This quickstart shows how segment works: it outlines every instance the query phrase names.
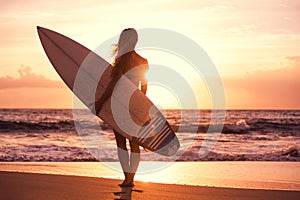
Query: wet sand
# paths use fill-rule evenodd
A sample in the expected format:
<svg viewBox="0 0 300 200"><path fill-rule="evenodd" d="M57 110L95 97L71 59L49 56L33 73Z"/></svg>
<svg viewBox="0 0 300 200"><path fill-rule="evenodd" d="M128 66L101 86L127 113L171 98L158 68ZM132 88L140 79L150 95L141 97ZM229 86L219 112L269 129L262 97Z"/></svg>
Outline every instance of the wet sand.
<svg viewBox="0 0 300 200"><path fill-rule="evenodd" d="M300 162L257 162L253 161L249 162L244 161L242 162L176 162L172 163L160 162L141 162L134 180L142 182L150 182L171 184L219 187L251 189L278 190L283 190L300 191ZM23 172L48 174L69 175L116 179L123 180L123 174L119 162L35 162L0 162L0 171Z"/></svg>
<svg viewBox="0 0 300 200"><path fill-rule="evenodd" d="M249 189L225 188L213 187L193 186L169 184L150 183L140 182L136 182L132 192L130 188L123 188L123 189L118 186L121 180L77 176L57 175L14 172L1 172L0 174L0 199L31 199L29 200L42 199L48 200L57 199L94 199L131 199L146 200L187 199L191 200L193 199L202 200L200 199L210 200L237 199L242 200L250 199L261 200L270 199L275 200L283 199L296 200L300 199L300 191L294 191L269 190Z"/></svg>

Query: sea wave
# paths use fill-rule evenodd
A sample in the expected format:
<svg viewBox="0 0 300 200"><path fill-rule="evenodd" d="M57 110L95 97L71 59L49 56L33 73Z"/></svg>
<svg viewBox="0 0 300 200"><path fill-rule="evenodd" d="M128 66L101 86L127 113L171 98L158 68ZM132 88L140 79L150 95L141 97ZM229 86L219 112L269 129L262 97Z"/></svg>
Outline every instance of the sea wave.
<svg viewBox="0 0 300 200"><path fill-rule="evenodd" d="M194 123L189 123L181 124L177 122L169 121L172 128L175 132L200 133L205 133L209 132L213 133L217 130L225 134L240 134L259 133L263 134L272 133L278 133L282 136L292 136L299 135L300 125L298 121L289 120L285 122L280 123L262 119L248 120L243 119L239 119L232 122L224 122L224 124L218 124L200 123L199 125ZM68 120L30 121L12 121L0 120L0 133L17 132L39 132L56 131L65 132L76 131L75 122L69 118ZM111 129L107 124L101 121L97 123L86 121L76 121L77 128L79 127L83 129L98 129L100 125L103 130Z"/></svg>
<svg viewBox="0 0 300 200"><path fill-rule="evenodd" d="M298 146L290 146L292 147L284 148L275 152L271 152L263 154L258 152L249 154L245 153L241 154L223 153L212 151L204 158L199 158L199 154L198 152L200 148L192 148L185 151L177 161L300 161L300 147Z"/></svg>
<svg viewBox="0 0 300 200"><path fill-rule="evenodd" d="M112 151L101 151L102 156L100 160L97 160L86 148L82 147L59 146L51 144L53 145L26 145L16 153L15 147L0 147L1 151L5 154L0 155L0 161L4 162L21 161L38 161L75 162L100 161L104 162L111 161L118 161L116 150ZM288 148L279 150L275 152L271 152L264 154L259 153L259 152L251 154L243 153L244 154L223 153L212 151L204 158L199 158L199 148L192 148L185 151L176 161L300 161L300 150L298 146L293 146ZM164 159L160 157L159 158L153 157L146 157L142 156L141 159L144 161L164 161Z"/></svg>
<svg viewBox="0 0 300 200"><path fill-rule="evenodd" d="M300 126L300 122L291 120L281 123L264 120L258 119L260 120L250 120L240 119L234 122L226 122L223 124L214 124L210 125L208 124L196 126L194 125L183 126L177 125L178 126L171 125L175 131L182 132L186 132L195 131L195 129L198 133L213 132L215 130L219 130L223 125L222 133L227 134L242 134L255 133L266 134L268 133L275 134L279 133L282 136L294 136L299 135ZM211 129L207 128L211 127Z"/></svg>
<svg viewBox="0 0 300 200"><path fill-rule="evenodd" d="M22 121L10 121L0 120L0 133L15 132L31 132L50 131L74 131L74 122L71 120L65 120L54 122L50 122Z"/></svg>
<svg viewBox="0 0 300 200"><path fill-rule="evenodd" d="M54 161L58 162L65 161L63 162L72 161L97 161L86 149L82 147L66 146L62 146L51 144L47 145L25 145L21 148L18 149L18 154L16 151L16 147L12 146L4 147L0 147L1 152L6 153L0 156L0 161L9 161L7 162L16 161Z"/></svg>

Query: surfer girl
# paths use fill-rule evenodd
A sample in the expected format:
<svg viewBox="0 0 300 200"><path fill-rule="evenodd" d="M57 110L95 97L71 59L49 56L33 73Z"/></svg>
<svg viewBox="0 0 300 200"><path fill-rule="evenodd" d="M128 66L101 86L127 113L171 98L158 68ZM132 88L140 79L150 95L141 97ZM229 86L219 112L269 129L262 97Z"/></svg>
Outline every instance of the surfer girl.
<svg viewBox="0 0 300 200"><path fill-rule="evenodd" d="M99 112L103 104L111 95L116 84L120 78L124 75L129 79L145 94L147 90L147 80L145 75L148 70L148 64L147 60L136 53L135 48L136 44L138 40L138 35L136 30L132 28L127 28L122 31L119 38L118 42L115 46L113 53L115 57L113 64L112 62L113 67L111 75L111 81L109 85L104 92L102 96L99 100L95 102L95 110L98 115ZM117 151L120 163L125 176L124 182L119 185L125 187L132 187L135 185L133 183L135 174L137 170L140 160L140 148L138 144L131 141L129 141L130 147L130 154L127 148L126 142L126 138L116 131L114 130L115 137L117 146Z"/></svg>

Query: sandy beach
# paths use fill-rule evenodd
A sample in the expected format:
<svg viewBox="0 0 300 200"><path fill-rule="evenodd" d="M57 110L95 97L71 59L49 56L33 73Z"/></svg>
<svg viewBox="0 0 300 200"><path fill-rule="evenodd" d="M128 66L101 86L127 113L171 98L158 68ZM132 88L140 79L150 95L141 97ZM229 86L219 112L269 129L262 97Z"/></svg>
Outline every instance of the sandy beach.
<svg viewBox="0 0 300 200"><path fill-rule="evenodd" d="M276 190L281 190L300 191L300 176L299 172L300 166L300 162L175 162L171 163L161 162L141 162L135 178L136 181L145 182L199 186L224 187L230 188L253 189ZM47 174L85 176L90 177L116 179L120 180L124 178L119 162L0 162L0 171L35 173Z"/></svg>
<svg viewBox="0 0 300 200"><path fill-rule="evenodd" d="M274 200L284 199L295 200L300 198L300 192L292 191L260 190L246 189L224 188L212 187L192 186L169 184L164 184L137 182L132 191L129 188L122 189L116 185L121 181L112 179L98 178L75 176L38 174L30 173L4 172L0 172L0 199L28 199L32 200L39 199L81 199L132 199L147 200L158 199L162 200L171 199L202 199L211 200L240 199L244 200L249 199L270 199Z"/></svg>
<svg viewBox="0 0 300 200"><path fill-rule="evenodd" d="M162 169L157 171L137 174L135 186L131 192L130 188L120 188L118 185L123 177L121 172L111 168L115 163L83 162L0 162L0 199L34 199L134 199L145 199L149 200L154 199L204 199L209 200L218 199L270 199L274 200L279 199L300 199L299 168L299 163L295 162L177 162ZM141 163L141 170L144 165L154 167L161 166L161 163Z"/></svg>

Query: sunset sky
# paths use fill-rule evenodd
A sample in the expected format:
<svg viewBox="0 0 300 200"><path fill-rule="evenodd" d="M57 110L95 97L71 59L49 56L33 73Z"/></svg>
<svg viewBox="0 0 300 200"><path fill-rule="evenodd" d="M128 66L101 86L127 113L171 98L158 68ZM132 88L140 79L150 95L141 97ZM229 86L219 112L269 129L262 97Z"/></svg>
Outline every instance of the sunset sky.
<svg viewBox="0 0 300 200"><path fill-rule="evenodd" d="M120 33L124 28L133 27L137 29L146 28L159 28L168 29L183 34L199 44L207 53L215 64L223 80L226 94L226 104L228 109L300 109L300 0L231 0L227 1L217 0L153 0L149 1L143 0L128 1L94 0L77 1L71 0L58 1L20 0L0 1L0 4L0 94L0 108L72 108L72 94L64 85L45 55L37 35L36 26L42 26L59 32L77 41L91 49L95 49L105 40ZM156 103L171 108L178 108L176 102L169 99L170 95L162 89L150 85L148 96ZM209 94L202 87L201 80L193 80L193 86L198 100L202 102L199 108L209 108L210 103ZM157 56L150 52L140 52L151 63L172 65L176 69L181 67L172 63L173 58L167 56ZM186 79L193 79L187 75Z"/></svg>

